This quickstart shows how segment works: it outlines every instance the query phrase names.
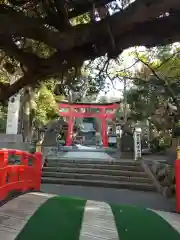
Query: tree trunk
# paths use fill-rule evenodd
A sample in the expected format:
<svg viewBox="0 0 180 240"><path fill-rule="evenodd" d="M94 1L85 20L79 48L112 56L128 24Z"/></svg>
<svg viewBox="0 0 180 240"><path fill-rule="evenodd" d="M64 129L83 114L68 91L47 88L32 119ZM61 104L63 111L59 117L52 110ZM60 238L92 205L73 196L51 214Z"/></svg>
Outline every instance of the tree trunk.
<svg viewBox="0 0 180 240"><path fill-rule="evenodd" d="M32 100L34 96L34 94L31 88L29 87L28 87L24 89L24 95L22 101L22 107L23 111L22 116L22 132L23 138L25 142L30 142L32 140L33 130L33 119L31 115L32 113Z"/></svg>

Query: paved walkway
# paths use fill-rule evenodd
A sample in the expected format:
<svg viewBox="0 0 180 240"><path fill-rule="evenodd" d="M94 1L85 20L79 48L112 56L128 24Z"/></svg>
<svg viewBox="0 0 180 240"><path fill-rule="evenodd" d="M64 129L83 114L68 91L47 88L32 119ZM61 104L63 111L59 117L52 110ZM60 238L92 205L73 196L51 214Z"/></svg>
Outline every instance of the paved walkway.
<svg viewBox="0 0 180 240"><path fill-rule="evenodd" d="M104 188L91 187L79 186L70 186L60 185L42 184L41 189L43 192L60 195L68 196L81 197L89 200L102 201L110 203L129 205L133 205L160 210L167 211L171 211L175 209L175 201L164 198L163 196L158 193L127 190L120 189Z"/></svg>
<svg viewBox="0 0 180 240"><path fill-rule="evenodd" d="M105 152L105 148L104 150L100 148L98 152L98 150L96 146L83 146L78 144L77 146L76 144L77 149L67 152L61 153L61 155L63 158L79 160L82 159L101 160L107 159L109 160L113 160L114 158L110 156L110 155Z"/></svg>
<svg viewBox="0 0 180 240"><path fill-rule="evenodd" d="M87 159L87 160L89 159L94 160L92 159L98 160L96 159L100 160L109 159L107 160L111 160L115 159L113 158L106 153L104 152L96 152L88 151L90 152L86 151L88 152L68 152L63 155L63 158L78 160L83 159Z"/></svg>

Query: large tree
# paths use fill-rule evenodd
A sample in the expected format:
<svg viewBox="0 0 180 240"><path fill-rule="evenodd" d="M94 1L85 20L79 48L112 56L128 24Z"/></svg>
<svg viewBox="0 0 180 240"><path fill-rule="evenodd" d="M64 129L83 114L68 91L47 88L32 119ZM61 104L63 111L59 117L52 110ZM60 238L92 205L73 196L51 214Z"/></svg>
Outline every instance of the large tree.
<svg viewBox="0 0 180 240"><path fill-rule="evenodd" d="M124 78L133 83L132 87L127 91L127 101L129 105L131 112L131 116L136 120L142 121L149 119L157 129L165 131L174 130L173 132L174 134L178 122L180 118L180 109L179 92L180 86L179 82L180 70L180 60L179 43L175 44L164 47L153 48L150 50L141 48L141 51L136 50L130 54L134 56L134 62L133 66L135 66L133 70L131 68L127 68L127 71L122 71L116 72L120 79Z"/></svg>
<svg viewBox="0 0 180 240"><path fill-rule="evenodd" d="M91 60L107 54L109 58L115 58L126 48L139 45L143 45L149 47L168 44L180 40L180 30L179 26L180 14L180 0L137 0L133 1L125 0L118 1L106 0L42 0L0 0L0 46L3 55L5 53L11 63L21 67L23 75L13 85L0 83L0 100L6 99L20 89L30 84L31 85L40 80L46 79L53 76L65 75L70 69L74 71L80 68L85 60ZM81 19L74 24L73 18ZM81 17L85 19L82 24Z"/></svg>

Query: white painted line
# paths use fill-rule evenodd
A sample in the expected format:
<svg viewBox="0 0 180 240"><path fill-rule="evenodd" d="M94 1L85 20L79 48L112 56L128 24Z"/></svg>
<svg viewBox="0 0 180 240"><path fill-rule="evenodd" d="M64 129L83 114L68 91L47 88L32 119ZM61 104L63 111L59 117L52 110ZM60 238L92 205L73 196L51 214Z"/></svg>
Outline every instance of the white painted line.
<svg viewBox="0 0 180 240"><path fill-rule="evenodd" d="M150 209L152 211L160 216L165 220L179 233L180 233L180 215L175 213L166 212L162 211L158 211Z"/></svg>
<svg viewBox="0 0 180 240"><path fill-rule="evenodd" d="M50 198L56 196L56 195L44 193L38 192L33 192L28 194L31 195L42 196Z"/></svg>
<svg viewBox="0 0 180 240"><path fill-rule="evenodd" d="M94 240L92 239L101 240L119 240L119 238L115 223L113 214L111 208L108 203L102 202L90 201L88 200L85 207L84 215L79 240Z"/></svg>

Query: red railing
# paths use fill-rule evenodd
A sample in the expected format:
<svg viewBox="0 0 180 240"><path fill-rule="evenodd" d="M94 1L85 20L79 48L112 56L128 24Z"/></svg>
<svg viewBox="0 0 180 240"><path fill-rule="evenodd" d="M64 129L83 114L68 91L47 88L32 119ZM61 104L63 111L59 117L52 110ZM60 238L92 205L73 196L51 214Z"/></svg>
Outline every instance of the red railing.
<svg viewBox="0 0 180 240"><path fill-rule="evenodd" d="M0 152L0 200L2 200L6 199L9 194L10 193L14 191L26 192L27 191L32 189L33 190L39 191L40 189L41 180L42 168L42 154L38 152L34 153L36 154L31 154L27 152L21 151L23 150L7 149L1 149ZM18 156L20 159L18 165L16 164L9 163L9 157L10 155L16 157L14 156Z"/></svg>
<svg viewBox="0 0 180 240"><path fill-rule="evenodd" d="M180 159L179 156L175 162L175 171L176 187L176 212L179 213L180 213Z"/></svg>

